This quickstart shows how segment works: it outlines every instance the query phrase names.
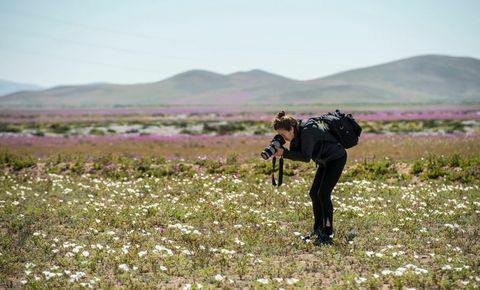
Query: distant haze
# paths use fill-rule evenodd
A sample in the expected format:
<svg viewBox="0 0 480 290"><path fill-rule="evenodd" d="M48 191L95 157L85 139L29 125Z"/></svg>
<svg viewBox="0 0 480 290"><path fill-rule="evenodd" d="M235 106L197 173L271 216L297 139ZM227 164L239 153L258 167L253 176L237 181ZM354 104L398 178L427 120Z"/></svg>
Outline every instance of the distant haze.
<svg viewBox="0 0 480 290"><path fill-rule="evenodd" d="M32 84L28 84L18 83L0 79L0 96L22 91L32 91L44 89L40 86Z"/></svg>
<svg viewBox="0 0 480 290"><path fill-rule="evenodd" d="M93 84L74 86L62 86L40 91L15 93L0 98L0 107L25 107L56 108L95 107L100 108L178 105L186 106L205 105L221 105L226 106L274 104L392 104L397 103L412 104L416 103L427 104L480 104L480 60L475 58L434 55L423 55L370 67L352 70L326 77L303 81L294 80L262 70L254 70L234 73L226 75L203 70L191 70L157 82L131 85L101 84Z"/></svg>

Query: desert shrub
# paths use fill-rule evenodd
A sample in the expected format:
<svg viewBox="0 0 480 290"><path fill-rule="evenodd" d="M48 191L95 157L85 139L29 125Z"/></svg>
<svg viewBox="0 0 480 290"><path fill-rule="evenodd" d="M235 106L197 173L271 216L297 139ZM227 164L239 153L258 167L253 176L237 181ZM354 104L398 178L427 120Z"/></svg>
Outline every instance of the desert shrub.
<svg viewBox="0 0 480 290"><path fill-rule="evenodd" d="M0 132L4 132L17 133L21 132L21 129L15 126L10 124L0 123Z"/></svg>
<svg viewBox="0 0 480 290"><path fill-rule="evenodd" d="M238 155L236 154L232 154L228 155L226 160L226 164L233 165L231 164L236 164L238 160Z"/></svg>
<svg viewBox="0 0 480 290"><path fill-rule="evenodd" d="M345 173L343 178L352 179L357 179L380 180L384 180L391 177L395 177L398 178L398 174L396 171L393 160L388 159L384 159L382 160L375 160L359 162L353 164Z"/></svg>
<svg viewBox="0 0 480 290"><path fill-rule="evenodd" d="M43 131L39 130L35 131L32 135L41 137L45 136L45 133Z"/></svg>
<svg viewBox="0 0 480 290"><path fill-rule="evenodd" d="M86 161L84 158L80 157L76 157L73 164L70 169L71 169L72 172L77 174L79 175L83 175L81 174L85 173L85 167Z"/></svg>
<svg viewBox="0 0 480 290"><path fill-rule="evenodd" d="M35 165L35 162L32 157L28 156L23 156L15 154L7 150L3 150L5 151L0 152L0 165L7 167L11 167L15 170L20 170L24 168L30 167Z"/></svg>
<svg viewBox="0 0 480 290"><path fill-rule="evenodd" d="M253 169L255 173L255 174L268 175L272 173L272 163L270 162L259 162L255 164L254 165Z"/></svg>
<svg viewBox="0 0 480 290"><path fill-rule="evenodd" d="M224 169L221 162L217 160L208 160L205 164L206 169L207 167L207 172L210 173L221 173L225 170Z"/></svg>
<svg viewBox="0 0 480 290"><path fill-rule="evenodd" d="M168 165L164 164L162 165L151 169L150 174L151 172L152 176L157 177L169 176L174 174L174 170Z"/></svg>
<svg viewBox="0 0 480 290"><path fill-rule="evenodd" d="M216 124L204 123L203 132L204 133L216 133L222 135L231 134L235 132L245 130L245 126L241 123L235 122L229 122L225 124Z"/></svg>
<svg viewBox="0 0 480 290"><path fill-rule="evenodd" d="M412 166L411 171L412 174L418 174L422 172L423 170L422 162L419 160L415 160Z"/></svg>
<svg viewBox="0 0 480 290"><path fill-rule="evenodd" d="M448 156L431 154L424 158L414 161L411 171L412 174L417 175L423 179L433 179L444 178L451 181L470 182L480 179L480 157L464 157L457 153Z"/></svg>
<svg viewBox="0 0 480 290"><path fill-rule="evenodd" d="M70 127L69 125L65 124L60 124L56 123L49 126L50 131L57 134L64 134L69 132L71 128Z"/></svg>
<svg viewBox="0 0 480 290"><path fill-rule="evenodd" d="M92 128L89 132L90 135L105 135L105 132L103 130L96 128Z"/></svg>

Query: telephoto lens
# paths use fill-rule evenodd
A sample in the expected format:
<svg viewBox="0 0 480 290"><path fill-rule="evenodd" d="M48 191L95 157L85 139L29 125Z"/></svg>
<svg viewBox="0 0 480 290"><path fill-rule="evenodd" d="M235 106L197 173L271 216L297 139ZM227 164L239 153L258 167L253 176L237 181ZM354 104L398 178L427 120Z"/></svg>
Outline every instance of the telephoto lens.
<svg viewBox="0 0 480 290"><path fill-rule="evenodd" d="M275 135L271 142L271 144L264 149L261 153L262 158L265 160L269 159L277 150L276 147L282 147L283 144L285 144L285 142L284 138L280 135Z"/></svg>
<svg viewBox="0 0 480 290"><path fill-rule="evenodd" d="M271 145L270 145L262 151L261 155L264 160L268 160L276 151L275 147Z"/></svg>

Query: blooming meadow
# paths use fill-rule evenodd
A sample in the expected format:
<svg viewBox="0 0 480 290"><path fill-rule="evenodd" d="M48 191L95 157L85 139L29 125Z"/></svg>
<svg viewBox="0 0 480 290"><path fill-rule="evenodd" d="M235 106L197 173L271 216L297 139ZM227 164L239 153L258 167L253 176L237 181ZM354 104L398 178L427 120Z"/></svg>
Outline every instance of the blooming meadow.
<svg viewBox="0 0 480 290"><path fill-rule="evenodd" d="M169 289L250 288L281 289L310 288L356 289L360 288L411 289L438 288L475 289L480 287L479 259L480 247L480 168L479 125L476 111L442 111L425 113L397 112L360 116L365 132L359 145L348 150L348 163L332 197L334 208L334 245L318 246L301 239L311 228L313 220L309 190L316 168L313 163L285 161L284 184L280 187L271 186L272 163L260 159L259 154L274 135L267 121L225 111L221 116L202 111L172 117L160 112L139 116L125 110L119 115L110 112L89 116L87 112L50 115L1 116L0 157L0 288L165 288ZM156 125L166 131L142 134ZM144 120L135 124L135 118Z"/></svg>
<svg viewBox="0 0 480 290"><path fill-rule="evenodd" d="M377 171L382 165L350 164L333 193L335 231L335 245L319 247L301 240L312 224L311 205L308 190L316 168L311 164L292 162L287 166L285 184L278 188L271 186L268 174L272 169L257 160L240 161L233 158L220 163L209 160L139 160L133 163L126 163L128 159L102 159L103 164L83 163L83 171L73 166L65 166L70 157L59 160L37 160L32 164L16 167L23 157L5 154L2 163L0 206L2 237L0 247L1 282L7 287L52 288L58 287L127 288L259 288L330 287L337 288L388 287L427 288L435 287L456 288L477 288L480 284L480 276L478 272L480 197L479 183L464 178L456 181L434 178L426 173L432 159L418 165L423 169L417 173L412 166L405 174ZM435 160L446 166L456 166L466 175L476 176L480 162L458 157Z"/></svg>

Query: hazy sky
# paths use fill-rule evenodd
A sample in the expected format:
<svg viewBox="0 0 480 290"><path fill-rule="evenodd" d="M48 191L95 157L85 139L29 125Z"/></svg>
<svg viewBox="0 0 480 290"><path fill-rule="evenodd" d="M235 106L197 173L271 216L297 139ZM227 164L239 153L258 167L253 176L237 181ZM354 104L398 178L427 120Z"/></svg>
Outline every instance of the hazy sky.
<svg viewBox="0 0 480 290"><path fill-rule="evenodd" d="M355 0L309 1L216 0L190 1L183 0L121 1L92 0L74 1L14 1L0 0L0 79L50 86L62 84L77 84L103 81L117 83L137 83L158 81L189 69L203 69L225 74L257 68L299 80L311 79L355 68L363 67L422 54L442 54L480 58L480 0L397 0L359 1Z"/></svg>

